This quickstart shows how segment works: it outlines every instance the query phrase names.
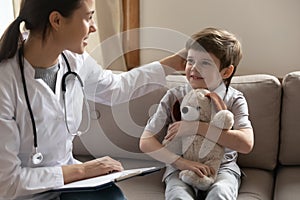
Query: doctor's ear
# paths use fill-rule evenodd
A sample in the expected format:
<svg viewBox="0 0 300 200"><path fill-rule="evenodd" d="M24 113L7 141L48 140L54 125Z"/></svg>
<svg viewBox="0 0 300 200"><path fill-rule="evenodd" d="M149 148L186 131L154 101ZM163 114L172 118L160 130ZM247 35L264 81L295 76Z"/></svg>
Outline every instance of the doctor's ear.
<svg viewBox="0 0 300 200"><path fill-rule="evenodd" d="M49 22L51 26L54 30L58 30L61 24L61 21L63 17L59 12L55 11L54 11L50 13L49 18Z"/></svg>
<svg viewBox="0 0 300 200"><path fill-rule="evenodd" d="M234 67L235 66L231 65L230 66L225 68L221 70L221 75L223 79L227 79L227 78L231 77L231 76L234 71Z"/></svg>

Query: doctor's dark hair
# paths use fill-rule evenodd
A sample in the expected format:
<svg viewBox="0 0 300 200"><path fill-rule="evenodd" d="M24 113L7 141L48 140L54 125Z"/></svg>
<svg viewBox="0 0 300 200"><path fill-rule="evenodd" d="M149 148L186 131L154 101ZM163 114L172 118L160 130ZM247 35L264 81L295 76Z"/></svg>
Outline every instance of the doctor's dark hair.
<svg viewBox="0 0 300 200"><path fill-rule="evenodd" d="M0 40L0 62L6 59L12 58L16 53L20 45L23 41L22 35L20 31L20 25L23 21L25 24L25 28L31 32L31 33L40 34L44 41L48 34L50 30L51 32L49 18L50 13L54 11L58 11L62 16L67 17L71 16L76 9L80 8L81 4L84 0L22 0L19 15L8 27L2 36Z"/></svg>
<svg viewBox="0 0 300 200"><path fill-rule="evenodd" d="M236 71L237 67L239 63L242 58L242 53L241 44L235 35L225 30L214 28L207 28L191 36L191 38L187 41L185 46L187 51L191 49L199 51L205 51L214 54L220 61L220 71L225 68L229 67L230 65L234 65L234 70L232 74L229 78L225 79L224 82L227 88L228 88L232 78Z"/></svg>

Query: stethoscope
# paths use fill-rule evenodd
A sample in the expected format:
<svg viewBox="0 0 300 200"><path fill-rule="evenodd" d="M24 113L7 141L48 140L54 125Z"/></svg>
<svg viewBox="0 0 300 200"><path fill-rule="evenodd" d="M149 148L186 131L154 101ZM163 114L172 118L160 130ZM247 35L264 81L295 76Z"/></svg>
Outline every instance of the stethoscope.
<svg viewBox="0 0 300 200"><path fill-rule="evenodd" d="M68 70L63 76L62 79L62 90L64 105L64 118L68 133L69 133L74 136L76 135L79 136L85 133L89 130L90 126L90 117L89 106L87 101L83 83L82 80L79 75L75 72L71 71L71 68L66 56L63 52L61 54L67 66ZM77 131L72 133L67 122L67 116L66 101L65 94L67 90L67 83L69 79L78 80L81 87L81 89L83 93L84 103L86 108L87 114L87 128L82 131L77 130ZM36 165L40 164L43 160L43 158L44 158L42 153L38 151L37 134L35 121L32 109L30 103L29 99L28 94L24 72L24 58L23 53L24 55L23 44L19 49L19 66L21 71L21 75L24 92L26 102L30 116L32 124L34 140L34 148L33 153L31 159L33 164Z"/></svg>

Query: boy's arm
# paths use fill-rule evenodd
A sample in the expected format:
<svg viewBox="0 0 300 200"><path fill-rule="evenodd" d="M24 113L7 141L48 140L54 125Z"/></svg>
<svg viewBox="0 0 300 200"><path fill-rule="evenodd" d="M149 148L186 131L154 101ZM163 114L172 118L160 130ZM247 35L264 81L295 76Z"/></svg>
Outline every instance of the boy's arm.
<svg viewBox="0 0 300 200"><path fill-rule="evenodd" d="M140 149L147 154L157 160L165 163L173 165L176 168L182 170L191 170L195 172L198 176L203 177L204 175L209 176L215 173L213 169L204 164L188 160L187 160L176 154L170 151L166 148L157 140L153 134L147 131L144 131L140 140Z"/></svg>
<svg viewBox="0 0 300 200"><path fill-rule="evenodd" d="M148 154L148 155L161 162L168 164L173 164L176 160L180 158L180 156L172 152L171 152L160 143L153 134L148 131L144 131L141 137L140 142L140 149L144 152Z"/></svg>
<svg viewBox="0 0 300 200"><path fill-rule="evenodd" d="M169 127L168 133L164 139L171 141L175 137L187 135L193 135L198 134L203 136L225 147L229 148L238 152L247 154L252 150L254 143L254 134L252 128L246 128L235 130L230 130L220 129L207 123L196 121L192 122L184 121L179 121L172 124L171 131Z"/></svg>
<svg viewBox="0 0 300 200"><path fill-rule="evenodd" d="M199 129L199 134L204 136L214 141L214 138L210 138L209 136L221 131L221 133L217 141L214 142L216 142L222 146L224 146L233 150L235 150L240 153L244 153L245 154L250 153L254 145L254 136L253 129L251 128L247 128L236 130L222 130L213 126L209 126L209 131L213 131L209 135L208 132L202 132L204 131Z"/></svg>
<svg viewBox="0 0 300 200"><path fill-rule="evenodd" d="M251 123L249 119L249 115L248 106L246 99L242 93L239 93L233 97L232 98L232 105L229 110L233 113L234 117L234 121L233 130L222 130L221 134L218 140L219 144L229 148L235 150L240 153L244 153L245 154L250 153L253 148L254 144L254 135ZM214 127L208 129L212 129L213 133L216 131L221 131Z"/></svg>

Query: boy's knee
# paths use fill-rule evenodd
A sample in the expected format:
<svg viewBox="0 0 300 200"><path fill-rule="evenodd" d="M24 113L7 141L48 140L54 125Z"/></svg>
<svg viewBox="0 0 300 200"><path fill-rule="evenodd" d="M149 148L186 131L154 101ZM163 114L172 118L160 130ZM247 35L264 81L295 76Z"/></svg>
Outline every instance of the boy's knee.
<svg viewBox="0 0 300 200"><path fill-rule="evenodd" d="M195 196L195 191L190 187L186 185L181 184L179 185L173 185L170 187L166 187L165 194L165 196L166 200L193 200Z"/></svg>
<svg viewBox="0 0 300 200"><path fill-rule="evenodd" d="M173 190L169 190L169 192L166 191L165 195L165 199L168 200L194 200L195 196L195 194L193 193L188 192L188 191L172 189Z"/></svg>
<svg viewBox="0 0 300 200"><path fill-rule="evenodd" d="M214 184L210 189L207 195L207 200L216 200L220 199L225 200L223 199L229 200L236 199L237 197L237 192L233 188L229 186L223 185L216 183L218 184Z"/></svg>

